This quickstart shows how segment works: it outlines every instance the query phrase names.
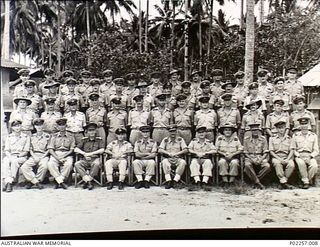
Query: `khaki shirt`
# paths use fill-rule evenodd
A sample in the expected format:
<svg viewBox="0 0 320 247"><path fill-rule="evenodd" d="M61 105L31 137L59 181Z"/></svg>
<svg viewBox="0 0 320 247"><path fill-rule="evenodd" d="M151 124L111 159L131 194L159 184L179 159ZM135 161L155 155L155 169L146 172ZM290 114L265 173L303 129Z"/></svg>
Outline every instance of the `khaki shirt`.
<svg viewBox="0 0 320 247"><path fill-rule="evenodd" d="M158 86L152 85L149 86L148 89L149 94L153 97L156 97L157 95L162 93L162 85L159 84Z"/></svg>
<svg viewBox="0 0 320 247"><path fill-rule="evenodd" d="M157 142L149 138L145 143L145 140L143 139L141 139L135 142L134 148L134 152L147 153L156 153L157 151Z"/></svg>
<svg viewBox="0 0 320 247"><path fill-rule="evenodd" d="M111 82L110 84L105 84L107 83L102 84L99 89L100 93L106 96L110 96L110 95L115 93L116 91L116 89L114 83Z"/></svg>
<svg viewBox="0 0 320 247"><path fill-rule="evenodd" d="M100 149L104 149L104 146L102 138L98 136L95 136L92 140L88 137L86 136L85 138L84 136L78 144L77 147L83 151L87 153L96 151ZM96 157L98 157L98 155L93 156Z"/></svg>
<svg viewBox="0 0 320 247"><path fill-rule="evenodd" d="M116 98L120 98L121 99L121 103L120 106L122 109L126 109L127 105L129 105L129 101L127 96L123 93L120 95L119 95L115 93L113 94L112 94L108 97L107 101L107 105L111 107L112 110L113 106L113 103L111 103L112 99Z"/></svg>
<svg viewBox="0 0 320 247"><path fill-rule="evenodd" d="M195 118L195 123L197 123L197 126L195 127L205 127L209 130L210 130L214 129L217 125L217 115L214 110L210 109L206 111L202 110L200 110L196 111Z"/></svg>
<svg viewBox="0 0 320 247"><path fill-rule="evenodd" d="M22 122L21 126L21 130L24 131L29 131L33 130L33 125L32 121L36 118L38 117L35 113L29 110L28 110L25 112L23 112L18 109L12 112L10 116L10 120L9 123L11 123L16 120L18 120Z"/></svg>
<svg viewBox="0 0 320 247"><path fill-rule="evenodd" d="M283 153L287 155L290 153L291 139L289 136L279 137L281 136L277 135L273 137L270 137L269 142L269 150L272 151L277 154L278 153Z"/></svg>
<svg viewBox="0 0 320 247"><path fill-rule="evenodd" d="M277 114L274 112L273 112L268 115L267 114L266 123L266 128L271 130L272 133L276 133L277 131L274 125L276 122L281 121L285 121L286 123L286 128L289 129L290 127L289 115L288 112L281 112L281 114Z"/></svg>
<svg viewBox="0 0 320 247"><path fill-rule="evenodd" d="M41 134L43 135L39 135L36 133L31 136L31 145L30 150L32 150L34 152L44 153L48 150L48 146L50 141L50 135L46 133Z"/></svg>
<svg viewBox="0 0 320 247"><path fill-rule="evenodd" d="M123 110L119 110L118 112L112 111L107 114L107 118L110 129L109 130L113 132L118 128L123 127L125 127L125 125L127 121L127 113Z"/></svg>
<svg viewBox="0 0 320 247"><path fill-rule="evenodd" d="M52 136L50 142L48 146L48 149L53 149L56 151L69 151L74 149L75 147L75 140L72 134L66 132L63 136L61 132L59 132L53 135Z"/></svg>
<svg viewBox="0 0 320 247"><path fill-rule="evenodd" d="M292 81L287 80L284 87L285 88L285 92L286 90L292 97L298 95L303 95L304 93L304 89L300 81L290 82Z"/></svg>
<svg viewBox="0 0 320 247"><path fill-rule="evenodd" d="M283 110L286 111L290 110L290 105L292 104L291 99L292 96L287 92L286 91L280 92L277 91L273 92L271 96L270 105L273 105L273 101L275 98L279 98L283 100L284 101Z"/></svg>
<svg viewBox="0 0 320 247"><path fill-rule="evenodd" d="M217 111L217 115L219 120L219 126L225 125L226 123L230 123L235 126L240 125L241 121L241 118L240 113L238 109L232 108L227 110L226 108L222 107Z"/></svg>
<svg viewBox="0 0 320 247"><path fill-rule="evenodd" d="M131 129L137 129L142 126L148 125L148 121L150 117L150 112L146 110L144 110L140 111L136 109L133 109L129 111L128 120L128 125L132 126L131 127Z"/></svg>
<svg viewBox="0 0 320 247"><path fill-rule="evenodd" d="M192 125L192 115L193 115L192 111L187 108L182 109L180 108L176 108L173 113L174 119L175 124L179 127L191 127Z"/></svg>
<svg viewBox="0 0 320 247"><path fill-rule="evenodd" d="M308 129L311 130L311 126L315 126L316 124L315 118L313 113L308 110L304 109L306 110L301 111L303 112L293 111L290 115L290 122L293 126L293 130L299 129L300 125L299 121L297 120L301 117L309 117L310 119L310 121L308 125L309 126Z"/></svg>
<svg viewBox="0 0 320 247"><path fill-rule="evenodd" d="M29 152L30 148L30 138L28 135L21 133L17 136L16 137L15 133L12 133L8 135L5 142L5 146L4 151L10 152L12 154L19 154L22 152Z"/></svg>
<svg viewBox="0 0 320 247"><path fill-rule="evenodd" d="M107 113L105 108L100 107L98 108L88 108L86 112L86 117L88 121L89 122L93 122L97 124L99 126L97 127L102 127L106 121Z"/></svg>
<svg viewBox="0 0 320 247"><path fill-rule="evenodd" d="M238 96L239 101L240 105L243 105L246 97L247 97L247 96L249 92L248 87L244 85L240 86L241 85L237 85L234 89L234 94Z"/></svg>
<svg viewBox="0 0 320 247"><path fill-rule="evenodd" d="M71 99L76 99L78 103L77 104L77 109L78 111L83 101L82 96L78 95L77 93L73 94L68 93L64 95L61 95L60 102L60 107L63 107L65 111L65 112L69 112L70 110L70 106L66 103Z"/></svg>
<svg viewBox="0 0 320 247"><path fill-rule="evenodd" d="M130 104L130 106L132 106L134 102L132 101L134 100L132 100L134 96L139 94L139 89L135 88L129 89L131 88L126 87L123 91L123 94L127 96L128 100L128 101Z"/></svg>
<svg viewBox="0 0 320 247"><path fill-rule="evenodd" d="M60 119L62 116L62 115L59 111L49 112L46 111L41 114L41 117L44 121L44 125L43 130L46 132L50 133L54 133L58 131L57 127L56 120Z"/></svg>
<svg viewBox="0 0 320 247"><path fill-rule="evenodd" d="M292 138L291 146L291 150L292 149L300 153L304 152L309 153L312 157L316 157L319 154L318 137L316 134L309 131L307 134L308 135L304 135L300 132L295 133Z"/></svg>
<svg viewBox="0 0 320 247"><path fill-rule="evenodd" d="M126 153L131 153L133 151L133 147L132 147L131 143L127 142L128 141L123 141L123 143L118 143L120 142L116 140L114 141L113 141L107 145L107 149L112 152L114 156L125 158L126 158L128 154Z"/></svg>
<svg viewBox="0 0 320 247"><path fill-rule="evenodd" d="M247 154L252 155L253 157L256 155L262 155L269 152L268 147L267 139L263 136L259 136L257 139L253 138L250 136L244 138L244 153Z"/></svg>
<svg viewBox="0 0 320 247"><path fill-rule="evenodd" d="M265 99L266 101L270 101L270 97L273 92L274 92L274 88L272 84L268 83L264 84L259 83L258 91L258 95Z"/></svg>
<svg viewBox="0 0 320 247"><path fill-rule="evenodd" d="M240 142L238 138L239 137L230 137L228 141L225 136L219 136L217 139L216 143L216 147L218 151L225 153L231 154L239 151L243 151L243 147Z"/></svg>
<svg viewBox="0 0 320 247"><path fill-rule="evenodd" d="M183 138L179 137L176 137L174 140L169 137L165 137L162 141L159 147L160 148L166 151L169 151L175 153L179 152L187 148L187 146Z"/></svg>
<svg viewBox="0 0 320 247"><path fill-rule="evenodd" d="M42 98L38 95L37 94L33 94L31 95L26 95L26 98L31 100L31 103L28 107L27 105L27 109L29 109L34 112L38 112L38 110L43 109L43 102Z"/></svg>
<svg viewBox="0 0 320 247"><path fill-rule="evenodd" d="M246 130L250 130L249 124L260 124L260 127L263 128L265 127L264 120L264 115L258 110L257 112L257 110L253 112L251 110L247 112L243 115L241 128Z"/></svg>
<svg viewBox="0 0 320 247"><path fill-rule="evenodd" d="M144 94L143 103L143 108L148 111L150 111L152 107L154 107L155 104L154 99L150 94L146 94L145 96ZM136 107L136 102L133 100L132 99L130 104L132 107Z"/></svg>
<svg viewBox="0 0 320 247"><path fill-rule="evenodd" d="M151 110L151 118L153 123L153 127L166 127L171 123L173 115L171 110L170 112L170 110L166 108L162 111L158 108L160 107L156 107Z"/></svg>
<svg viewBox="0 0 320 247"><path fill-rule="evenodd" d="M244 100L244 108L245 110L249 110L251 109L247 109L245 106L246 105L252 101L254 101L261 100L262 104L261 105L258 109L262 111L267 110L265 100L266 99L259 95L257 97L253 97L253 95L251 95L247 96Z"/></svg>
<svg viewBox="0 0 320 247"><path fill-rule="evenodd" d="M83 132L86 125L86 118L84 113L79 111L76 111L74 116L71 112L64 114L64 116L67 120L67 131L72 131L70 132L76 133Z"/></svg>
<svg viewBox="0 0 320 247"><path fill-rule="evenodd" d="M193 151L196 152L202 153L207 152L216 151L216 147L214 145L210 140L206 139L201 144L200 139L196 138L192 139L194 140L191 140L190 144L188 145L188 149Z"/></svg>

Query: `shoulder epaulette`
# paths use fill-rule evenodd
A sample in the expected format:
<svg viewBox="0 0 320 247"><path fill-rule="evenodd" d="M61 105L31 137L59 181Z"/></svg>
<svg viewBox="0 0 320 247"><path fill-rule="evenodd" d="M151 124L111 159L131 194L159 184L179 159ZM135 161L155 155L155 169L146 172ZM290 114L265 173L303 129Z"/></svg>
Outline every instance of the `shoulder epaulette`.
<svg viewBox="0 0 320 247"><path fill-rule="evenodd" d="M192 141L198 141L198 138L193 138Z"/></svg>
<svg viewBox="0 0 320 247"><path fill-rule="evenodd" d="M164 142L168 142L169 141L167 137L166 139L165 137Z"/></svg>
<svg viewBox="0 0 320 247"><path fill-rule="evenodd" d="M250 136L245 136L244 139L250 139Z"/></svg>
<svg viewBox="0 0 320 247"><path fill-rule="evenodd" d="M82 140L88 139L88 137L86 136L81 138L83 139Z"/></svg>
<svg viewBox="0 0 320 247"><path fill-rule="evenodd" d="M182 139L183 138L179 137L178 136L177 141L182 141Z"/></svg>
<svg viewBox="0 0 320 247"><path fill-rule="evenodd" d="M103 139L99 136L97 136L96 138L97 140L101 140Z"/></svg>
<svg viewBox="0 0 320 247"><path fill-rule="evenodd" d="M51 136L52 135L46 133L44 134L45 138L50 138Z"/></svg>
<svg viewBox="0 0 320 247"><path fill-rule="evenodd" d="M112 141L112 144L116 144L117 143L116 139L115 141Z"/></svg>
<svg viewBox="0 0 320 247"><path fill-rule="evenodd" d="M234 137L234 141L237 141L240 140L236 137Z"/></svg>
<svg viewBox="0 0 320 247"><path fill-rule="evenodd" d="M217 140L219 141L223 140L222 136L219 136Z"/></svg>

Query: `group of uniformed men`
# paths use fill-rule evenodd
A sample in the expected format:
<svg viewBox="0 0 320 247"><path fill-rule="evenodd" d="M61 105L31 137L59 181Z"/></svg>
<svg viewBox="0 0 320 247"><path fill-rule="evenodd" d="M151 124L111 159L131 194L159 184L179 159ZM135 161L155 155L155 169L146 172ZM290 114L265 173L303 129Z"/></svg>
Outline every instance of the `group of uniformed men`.
<svg viewBox="0 0 320 247"><path fill-rule="evenodd" d="M166 189L177 186L186 169L186 154L190 155L191 161L189 167L193 183L198 188L210 189L208 183L217 164L223 187L233 184L238 175L240 166L240 156L244 154L244 171L257 188L263 189L262 179L270 173L272 164L282 189L289 189L293 187L288 181L296 166L302 182L302 188L306 189L314 182L318 167L315 157L319 154L317 136L315 132L315 119L312 113L306 109L303 87L297 79L297 68L288 68L286 78L279 77L270 81L268 70L260 69L257 73L257 81L248 85L244 82L244 72L239 71L233 76L223 76L223 71L219 69L212 70L211 79L203 78L200 71L192 72L190 81L180 81L178 70L172 70L165 80L160 72L153 72L149 78L132 73L127 74L124 78L114 78L111 70L102 71L103 78L99 79L86 70L82 70L78 79L71 70L64 71L58 81L55 77L52 69L45 69L45 80L39 84L29 78L29 69L19 70L20 80L10 86L15 86L13 96L14 108L9 121L9 134L5 142L5 156L2 163L3 191L11 192L20 170L27 182L26 188L43 188L42 182L49 171L55 182L55 188L67 189L66 181L74 168L84 182L83 188L93 189L93 182L103 165L106 178L108 191L114 187L114 169L118 170L119 178L118 188L123 190L129 164L131 165L136 179L135 187L138 189L142 187L149 188L152 177L156 175L156 169L163 171ZM128 163L128 157L134 155L132 164ZM158 154L161 167L156 163ZM212 157L218 157L216 165Z"/></svg>

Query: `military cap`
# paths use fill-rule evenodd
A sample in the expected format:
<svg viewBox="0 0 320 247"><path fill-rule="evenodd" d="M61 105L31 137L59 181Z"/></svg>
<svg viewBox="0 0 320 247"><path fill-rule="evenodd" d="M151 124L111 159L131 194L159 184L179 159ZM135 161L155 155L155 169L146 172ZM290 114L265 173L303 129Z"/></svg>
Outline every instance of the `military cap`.
<svg viewBox="0 0 320 247"><path fill-rule="evenodd" d="M74 76L74 72L70 70L67 70L63 71L61 76L64 77L73 77Z"/></svg>
<svg viewBox="0 0 320 247"><path fill-rule="evenodd" d="M276 128L281 127L286 125L286 122L282 120L280 120L276 122L275 121L274 125Z"/></svg>
<svg viewBox="0 0 320 247"><path fill-rule="evenodd" d="M48 104L54 104L56 100L55 98L46 98L44 101Z"/></svg>
<svg viewBox="0 0 320 247"><path fill-rule="evenodd" d="M156 71L152 73L151 73L150 77L153 78L161 78L161 73L157 71Z"/></svg>
<svg viewBox="0 0 320 247"><path fill-rule="evenodd" d="M225 89L227 85L232 85L233 88L236 87L237 84L238 83L232 80L226 80L221 86L222 89Z"/></svg>
<svg viewBox="0 0 320 247"><path fill-rule="evenodd" d="M144 81L141 81L137 83L139 84L135 87L138 88L144 88L149 86L149 84L148 83Z"/></svg>
<svg viewBox="0 0 320 247"><path fill-rule="evenodd" d="M222 133L224 133L222 132L226 129L231 129L232 133L233 132L238 128L236 126L230 123L225 123L225 124L220 126L219 128L219 132Z"/></svg>
<svg viewBox="0 0 320 247"><path fill-rule="evenodd" d="M198 127L196 128L196 132L201 133L208 131L207 130L207 128L203 126L204 127Z"/></svg>
<svg viewBox="0 0 320 247"><path fill-rule="evenodd" d="M278 84L278 82L282 81L284 83L285 82L285 78L281 77L277 77L274 81L274 84Z"/></svg>
<svg viewBox="0 0 320 247"><path fill-rule="evenodd" d="M191 82L189 81L183 81L181 85L182 88L190 88L191 84Z"/></svg>
<svg viewBox="0 0 320 247"><path fill-rule="evenodd" d="M26 101L27 105L29 105L33 102L31 100L24 97L16 97L18 98L14 98L14 100L13 100L15 104L18 104L20 100L22 100Z"/></svg>
<svg viewBox="0 0 320 247"><path fill-rule="evenodd" d="M144 96L145 95L140 94L135 96L134 95L133 100L137 102L141 102L143 100Z"/></svg>
<svg viewBox="0 0 320 247"><path fill-rule="evenodd" d="M248 87L249 90L256 89L259 87L258 83L252 82L254 83L250 83Z"/></svg>
<svg viewBox="0 0 320 247"><path fill-rule="evenodd" d="M53 69L49 68L46 68L44 71L44 75L51 75L55 73Z"/></svg>
<svg viewBox="0 0 320 247"><path fill-rule="evenodd" d="M162 88L165 89L172 89L172 84L170 83L166 83L164 84L163 84Z"/></svg>
<svg viewBox="0 0 320 247"><path fill-rule="evenodd" d="M310 120L310 118L306 116L304 116L297 119L297 120L299 123L305 125L303 124L308 124Z"/></svg>
<svg viewBox="0 0 320 247"><path fill-rule="evenodd" d="M291 67L287 69L287 73L293 73L297 74L298 70L296 67Z"/></svg>
<svg viewBox="0 0 320 247"><path fill-rule="evenodd" d="M209 80L205 80L201 82L200 87L202 89L208 87L210 87L210 81Z"/></svg>
<svg viewBox="0 0 320 247"><path fill-rule="evenodd" d="M211 73L212 76L223 76L223 70L219 69L213 69Z"/></svg>
<svg viewBox="0 0 320 247"><path fill-rule="evenodd" d="M100 85L101 82L100 79L96 78L94 78L90 80L90 85L93 85L91 86L96 85Z"/></svg>
<svg viewBox="0 0 320 247"><path fill-rule="evenodd" d="M124 83L124 79L122 78L117 78L113 80L114 84L117 85L122 85L123 87Z"/></svg>
<svg viewBox="0 0 320 247"><path fill-rule="evenodd" d="M98 93L92 93L90 94L89 94L88 98L91 100L98 100L100 96Z"/></svg>
<svg viewBox="0 0 320 247"><path fill-rule="evenodd" d="M169 132L172 132L177 130L177 125L176 124L172 124L167 127L167 128Z"/></svg>
<svg viewBox="0 0 320 247"><path fill-rule="evenodd" d="M135 80L136 78L137 77L135 73L129 73L125 76L126 80Z"/></svg>
<svg viewBox="0 0 320 247"><path fill-rule="evenodd" d="M162 100L166 100L167 96L166 94L162 93L160 95L159 93L156 97L157 99Z"/></svg>
<svg viewBox="0 0 320 247"><path fill-rule="evenodd" d="M30 71L29 69L20 69L17 73L20 75L29 75Z"/></svg>
<svg viewBox="0 0 320 247"><path fill-rule="evenodd" d="M73 105L77 105L78 104L78 100L76 99L69 99L67 102L68 105L72 106Z"/></svg>
<svg viewBox="0 0 320 247"><path fill-rule="evenodd" d="M142 132L150 132L151 131L151 127L147 125L143 126L142 126L138 129Z"/></svg>
<svg viewBox="0 0 320 247"><path fill-rule="evenodd" d="M117 97L114 98L110 101L114 104L120 105L121 103L121 98Z"/></svg>
<svg viewBox="0 0 320 247"><path fill-rule="evenodd" d="M191 78L192 77L197 74L200 76L202 76L202 71L195 70L195 72L194 70L191 74Z"/></svg>
<svg viewBox="0 0 320 247"><path fill-rule="evenodd" d="M211 98L207 96L203 96L199 98L199 102L202 103L208 103L210 99Z"/></svg>
<svg viewBox="0 0 320 247"><path fill-rule="evenodd" d="M108 77L113 75L113 71L109 69L105 70L102 72L102 73L104 77Z"/></svg>
<svg viewBox="0 0 320 247"><path fill-rule="evenodd" d="M37 83L33 80L28 80L24 83L25 87L31 86L35 86L36 84Z"/></svg>
<svg viewBox="0 0 320 247"><path fill-rule="evenodd" d="M276 104L278 104L282 106L284 105L284 100L278 97L274 99L273 102L274 106Z"/></svg>
<svg viewBox="0 0 320 247"><path fill-rule="evenodd" d="M80 72L80 76L86 76L90 77L91 76L91 72L85 69Z"/></svg>
<svg viewBox="0 0 320 247"><path fill-rule="evenodd" d="M33 125L42 125L44 123L44 119L38 118L36 118L32 121Z"/></svg>
<svg viewBox="0 0 320 247"><path fill-rule="evenodd" d="M249 126L251 131L256 130L260 130L261 131L262 130L259 123L251 123L247 125Z"/></svg>
<svg viewBox="0 0 320 247"><path fill-rule="evenodd" d="M244 78L245 74L243 71L239 71L235 73L234 76L236 78L240 79Z"/></svg>
<svg viewBox="0 0 320 247"><path fill-rule="evenodd" d="M48 84L44 85L44 88L47 89L53 87L59 87L60 85L61 84L55 81L50 81Z"/></svg>
<svg viewBox="0 0 320 247"><path fill-rule="evenodd" d="M233 95L229 93L223 93L225 94L221 95L221 97L223 100L227 101L231 100Z"/></svg>
<svg viewBox="0 0 320 247"><path fill-rule="evenodd" d="M294 97L293 102L295 104L299 104L301 102L305 102L305 97L301 95L296 95L298 96Z"/></svg>
<svg viewBox="0 0 320 247"><path fill-rule="evenodd" d="M174 69L170 71L169 75L171 76L171 75L179 72L179 70L175 69Z"/></svg>
<svg viewBox="0 0 320 247"><path fill-rule="evenodd" d="M124 128L117 128L115 132L115 134L119 135L124 134L128 133L127 132Z"/></svg>
<svg viewBox="0 0 320 247"><path fill-rule="evenodd" d="M19 120L15 120L11 122L11 126L21 125L23 123Z"/></svg>
<svg viewBox="0 0 320 247"><path fill-rule="evenodd" d="M250 109L253 104L256 104L258 109L262 104L262 101L260 100L253 100L249 102L244 106L248 109Z"/></svg>
<svg viewBox="0 0 320 247"><path fill-rule="evenodd" d="M187 98L187 96L183 94L179 94L178 96L177 94L176 100L179 101L186 100Z"/></svg>
<svg viewBox="0 0 320 247"><path fill-rule="evenodd" d="M56 120L56 123L59 125L66 125L67 121L67 119L65 118L60 118Z"/></svg>
<svg viewBox="0 0 320 247"><path fill-rule="evenodd" d="M73 84L77 84L77 81L73 78L69 78L66 80L66 84L68 85Z"/></svg>
<svg viewBox="0 0 320 247"><path fill-rule="evenodd" d="M93 129L93 130L97 129L98 125L97 124L93 122L89 122L86 126L85 128L88 130Z"/></svg>
<svg viewBox="0 0 320 247"><path fill-rule="evenodd" d="M265 69L259 69L257 73L258 78L259 77L263 77L267 75L269 71Z"/></svg>

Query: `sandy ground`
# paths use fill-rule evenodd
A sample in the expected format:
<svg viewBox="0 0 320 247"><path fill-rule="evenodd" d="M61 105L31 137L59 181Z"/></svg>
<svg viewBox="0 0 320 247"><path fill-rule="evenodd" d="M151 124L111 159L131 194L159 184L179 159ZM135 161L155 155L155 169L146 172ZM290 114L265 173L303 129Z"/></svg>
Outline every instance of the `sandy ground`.
<svg viewBox="0 0 320 247"><path fill-rule="evenodd" d="M126 187L124 191L120 191L116 188L111 191L97 187L92 191L71 187L66 190L55 190L50 187L40 191L36 189L27 190L19 188L10 193L2 193L1 206L1 235L6 236L13 235L57 233L104 231L160 229L214 228L233 227L237 228L264 227L320 227L320 187L314 187L307 190L297 189L284 191L274 188L270 188L263 191L247 187L240 190L215 188L211 192L199 191L189 191L185 189L178 190L153 187L149 190L143 189L137 190L131 187Z"/></svg>

